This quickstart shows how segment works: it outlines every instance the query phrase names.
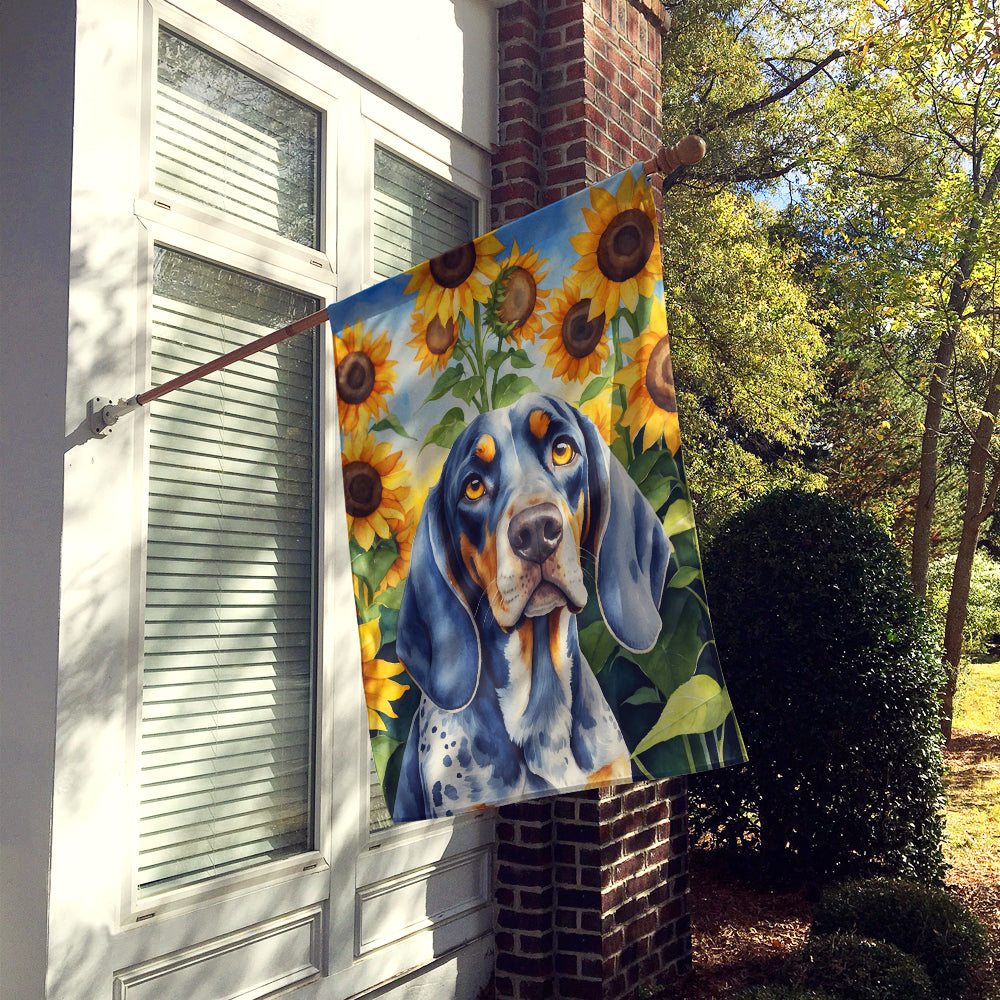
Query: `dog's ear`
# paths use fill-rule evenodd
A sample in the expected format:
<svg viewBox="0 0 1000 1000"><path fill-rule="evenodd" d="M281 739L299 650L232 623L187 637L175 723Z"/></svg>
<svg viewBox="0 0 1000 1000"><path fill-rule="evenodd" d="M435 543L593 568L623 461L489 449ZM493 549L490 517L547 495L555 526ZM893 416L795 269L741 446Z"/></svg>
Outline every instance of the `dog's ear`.
<svg viewBox="0 0 1000 1000"><path fill-rule="evenodd" d="M422 691L435 705L447 711L458 711L469 704L478 686L481 653L478 633L470 608L453 583L448 569L444 517L438 486L429 493L414 539L409 570L401 602L397 626L396 649L399 658Z"/></svg>
<svg viewBox="0 0 1000 1000"><path fill-rule="evenodd" d="M582 414L578 415L587 445L591 510L590 544L594 553L598 599L604 621L619 643L633 652L648 652L655 644L662 626L659 608L672 546L656 513L603 439L595 425Z"/></svg>

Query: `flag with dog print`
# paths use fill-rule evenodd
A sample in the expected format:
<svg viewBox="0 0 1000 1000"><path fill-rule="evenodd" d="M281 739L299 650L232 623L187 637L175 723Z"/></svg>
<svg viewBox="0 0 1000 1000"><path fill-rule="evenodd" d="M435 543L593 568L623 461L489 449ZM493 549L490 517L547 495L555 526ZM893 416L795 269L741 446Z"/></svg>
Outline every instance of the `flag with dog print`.
<svg viewBox="0 0 1000 1000"><path fill-rule="evenodd" d="M661 778L743 762L745 751L716 653L682 456L664 303L656 216L649 180L640 165L331 306L343 487L371 747L382 793L372 808L397 822L437 817L528 798L646 778Z"/></svg>

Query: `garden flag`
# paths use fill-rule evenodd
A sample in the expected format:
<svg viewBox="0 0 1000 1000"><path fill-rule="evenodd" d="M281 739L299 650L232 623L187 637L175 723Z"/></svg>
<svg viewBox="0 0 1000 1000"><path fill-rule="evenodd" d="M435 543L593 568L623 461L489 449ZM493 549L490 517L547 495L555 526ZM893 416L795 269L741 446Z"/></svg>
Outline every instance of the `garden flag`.
<svg viewBox="0 0 1000 1000"><path fill-rule="evenodd" d="M685 482L667 332L655 211L648 179L640 165L331 306L347 523L372 750L388 808L395 822L458 814L469 809L636 779L669 777L743 762L745 752L717 657L708 611L688 489Z"/></svg>

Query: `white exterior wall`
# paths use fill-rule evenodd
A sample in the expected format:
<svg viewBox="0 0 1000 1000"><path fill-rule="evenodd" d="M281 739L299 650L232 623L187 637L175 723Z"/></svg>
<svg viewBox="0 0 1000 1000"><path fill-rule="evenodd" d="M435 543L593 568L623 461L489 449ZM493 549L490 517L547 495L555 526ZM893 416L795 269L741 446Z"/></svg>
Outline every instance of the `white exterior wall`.
<svg viewBox="0 0 1000 1000"><path fill-rule="evenodd" d="M152 16L177 17L196 28L207 21L237 56L247 46L294 75L308 46L282 39L266 19L207 0L151 5L140 0L78 0L4 4L0 18L2 57L2 357L0 637L0 847L0 991L19 1000L146 1000L266 997L307 979L295 996L337 1000L383 985L402 996L472 997L491 971L488 823L483 820L388 834L380 844L369 840L362 802L367 763L356 633L344 548L328 537L329 568L324 578L324 681L353 675L356 691L323 692L322 745L339 756L320 765L320 844L312 863L275 867L224 892L195 892L163 908L138 908L127 892L133 840L139 601L144 432L142 413L125 416L105 440L90 437L85 404L93 396L125 397L145 388L149 246L170 231L170 217L143 203L143 136ZM342 0L263 0L253 5L323 52L300 63L321 67L310 85L328 96L339 150L326 176L332 206L328 224L337 231L311 292L325 299L349 294L367 283L365 216L338 211L337 204L361 198L375 137L482 197L488 185L488 148L495 132L495 13L488 0L381 0L360 5ZM335 490L324 499L329 525L343 519ZM244 248L234 239L228 262L238 267ZM279 280L285 267L278 253L267 265ZM326 459L340 463L329 441ZM378 923L388 912L396 929Z"/></svg>

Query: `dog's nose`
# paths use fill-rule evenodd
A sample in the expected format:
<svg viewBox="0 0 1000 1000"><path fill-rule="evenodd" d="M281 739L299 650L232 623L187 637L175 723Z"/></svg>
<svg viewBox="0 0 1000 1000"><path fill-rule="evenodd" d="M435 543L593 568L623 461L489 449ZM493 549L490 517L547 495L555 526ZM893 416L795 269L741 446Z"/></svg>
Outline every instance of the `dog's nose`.
<svg viewBox="0 0 1000 1000"><path fill-rule="evenodd" d="M521 511L511 519L508 529L508 539L515 554L526 561L540 563L544 562L557 548L562 536L562 521L559 510L554 503L544 503Z"/></svg>

